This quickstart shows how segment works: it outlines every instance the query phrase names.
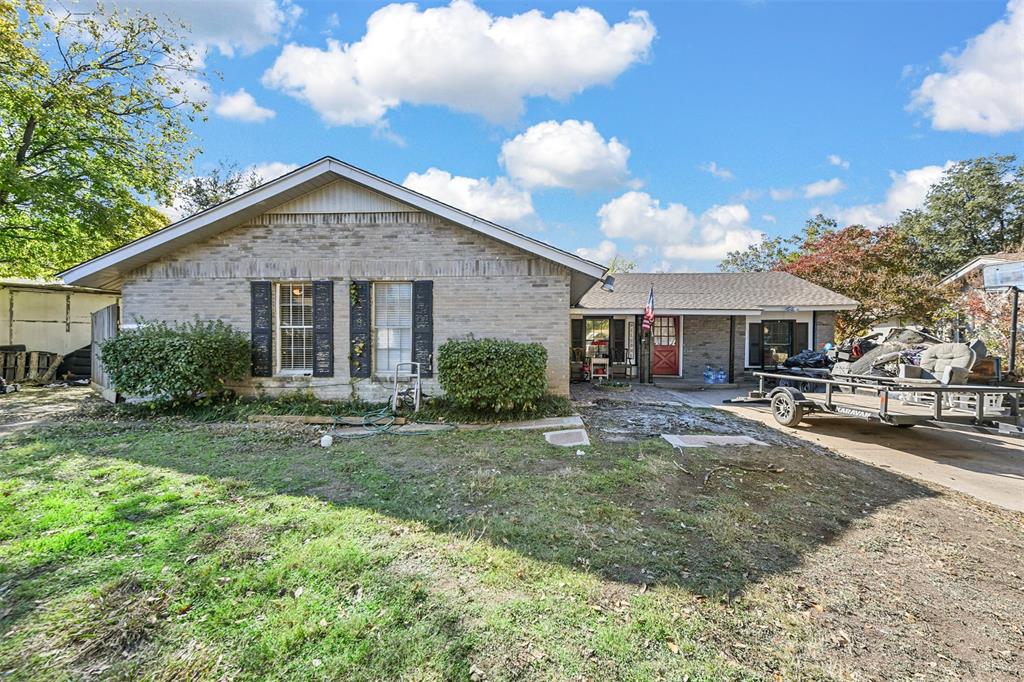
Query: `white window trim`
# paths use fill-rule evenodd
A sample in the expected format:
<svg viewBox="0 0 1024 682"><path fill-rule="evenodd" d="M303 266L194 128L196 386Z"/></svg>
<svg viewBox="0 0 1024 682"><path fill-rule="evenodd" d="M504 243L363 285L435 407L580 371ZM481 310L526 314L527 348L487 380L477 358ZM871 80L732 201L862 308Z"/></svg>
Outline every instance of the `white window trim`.
<svg viewBox="0 0 1024 682"><path fill-rule="evenodd" d="M282 330L280 304L280 291L282 286L291 286L295 284L312 284L312 280L303 279L275 280L272 299L273 304L274 346L275 355L274 364L274 376L295 377L312 376L314 368L304 369L282 369L282 353L281 330Z"/></svg>
<svg viewBox="0 0 1024 682"><path fill-rule="evenodd" d="M407 284L413 287L413 280L374 280L370 282L370 296L371 300L370 321L370 339L372 351L372 375L377 378L385 378L390 379L394 377L394 370L383 370L379 368L378 363L379 358L377 342L378 327L376 321L376 287L379 283L383 285L392 284ZM410 301L410 333L415 334L415 326L412 317L412 309L416 303L412 298L414 291L412 291ZM410 347L410 361L412 361L412 348ZM409 375L408 370L400 375Z"/></svg>

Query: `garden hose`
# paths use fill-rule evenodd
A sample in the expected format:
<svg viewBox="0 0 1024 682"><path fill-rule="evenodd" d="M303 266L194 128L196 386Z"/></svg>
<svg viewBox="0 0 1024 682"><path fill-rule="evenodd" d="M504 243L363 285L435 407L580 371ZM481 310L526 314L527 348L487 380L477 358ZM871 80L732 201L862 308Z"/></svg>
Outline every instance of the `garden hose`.
<svg viewBox="0 0 1024 682"><path fill-rule="evenodd" d="M440 433L455 430L458 426L451 424L444 424L440 422L421 422L425 424L438 425L446 427L442 429L400 430L395 429L396 416L389 404L380 408L366 412L362 416L362 425L365 431L358 433L347 433L342 430L332 429L327 433L334 438L352 439L367 438L383 434L408 435L425 435L433 433ZM335 420L335 428L340 424Z"/></svg>

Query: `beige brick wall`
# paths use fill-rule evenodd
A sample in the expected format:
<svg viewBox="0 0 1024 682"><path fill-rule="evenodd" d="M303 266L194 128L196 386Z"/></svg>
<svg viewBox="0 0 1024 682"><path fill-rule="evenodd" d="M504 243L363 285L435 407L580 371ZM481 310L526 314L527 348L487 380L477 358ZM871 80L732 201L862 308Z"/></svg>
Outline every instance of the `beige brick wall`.
<svg viewBox="0 0 1024 682"><path fill-rule="evenodd" d="M250 378L237 388L241 391L274 393L306 388L325 399L348 398L355 394L375 400L386 396L390 387L378 380L349 380L349 283L352 279L393 280L428 279L434 281L434 338L435 348L448 339L471 335L542 343L548 351L548 379L551 392L568 394L569 314L569 270L426 213L412 213L266 215L197 244L183 248L126 275L122 289L125 323L139 317L150 320L179 321L195 319L221 319L246 332L250 331L250 282L254 280L335 279L335 376L330 378L296 377ZM424 386L428 393L440 392L435 378Z"/></svg>
<svg viewBox="0 0 1024 682"><path fill-rule="evenodd" d="M692 315L685 315L682 321L683 362L682 373L684 379L689 382L702 383L705 367L710 364L715 369L722 368L729 372L729 350L730 316ZM738 371L742 373L742 340L736 340L740 345Z"/></svg>

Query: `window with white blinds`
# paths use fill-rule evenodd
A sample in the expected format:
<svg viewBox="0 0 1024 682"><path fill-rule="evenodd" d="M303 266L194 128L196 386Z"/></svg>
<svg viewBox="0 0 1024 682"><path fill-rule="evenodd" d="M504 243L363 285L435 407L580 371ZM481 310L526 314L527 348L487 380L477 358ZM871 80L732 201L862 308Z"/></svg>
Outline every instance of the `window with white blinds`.
<svg viewBox="0 0 1024 682"><path fill-rule="evenodd" d="M279 370L283 372L312 372L313 366L313 287L311 282L283 282L278 284Z"/></svg>
<svg viewBox="0 0 1024 682"><path fill-rule="evenodd" d="M375 282L373 286L374 294L374 351L373 356L377 373L392 373L399 362L410 362L412 354L412 283L407 282L395 283Z"/></svg>

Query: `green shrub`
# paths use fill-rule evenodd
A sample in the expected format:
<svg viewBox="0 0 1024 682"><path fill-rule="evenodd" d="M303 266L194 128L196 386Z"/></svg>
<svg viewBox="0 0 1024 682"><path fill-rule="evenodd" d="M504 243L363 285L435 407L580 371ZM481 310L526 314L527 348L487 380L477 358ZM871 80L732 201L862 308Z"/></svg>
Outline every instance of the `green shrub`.
<svg viewBox="0 0 1024 682"><path fill-rule="evenodd" d="M178 402L195 402L202 396L211 397L223 392L225 381L244 379L250 367L251 353L248 335L233 328L222 321L197 321L189 323L175 324L141 322L137 328L122 331L119 335L104 342L101 347L103 363L116 391L126 395L166 399Z"/></svg>
<svg viewBox="0 0 1024 682"><path fill-rule="evenodd" d="M541 344L494 339L470 339L466 340L449 340L440 346L438 357L438 376L446 398L456 405L466 408L497 413L517 411L530 412L544 395L547 387L547 351Z"/></svg>

